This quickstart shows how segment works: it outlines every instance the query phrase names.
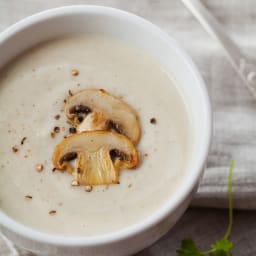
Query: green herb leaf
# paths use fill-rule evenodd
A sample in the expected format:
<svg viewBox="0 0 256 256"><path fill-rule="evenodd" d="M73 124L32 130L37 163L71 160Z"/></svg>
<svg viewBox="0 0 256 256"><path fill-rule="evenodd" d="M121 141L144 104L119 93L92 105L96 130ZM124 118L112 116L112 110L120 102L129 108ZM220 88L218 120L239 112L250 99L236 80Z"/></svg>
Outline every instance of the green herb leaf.
<svg viewBox="0 0 256 256"><path fill-rule="evenodd" d="M234 244L227 239L221 239L223 240L219 240L215 242L215 243L211 245L211 248L217 250L221 250L225 252L230 252L231 248L232 250L233 245Z"/></svg>
<svg viewBox="0 0 256 256"><path fill-rule="evenodd" d="M234 162L235 161L231 160L229 168L228 179L228 198L229 216L229 224L227 229L226 234L225 234L223 239L228 239L228 238L230 235L232 229L233 223L233 207L232 190L232 179L234 166Z"/></svg>
<svg viewBox="0 0 256 256"><path fill-rule="evenodd" d="M176 255L178 256L203 256L203 255L198 249L195 244L193 240L189 239L184 239L181 244L180 250L179 248L176 252Z"/></svg>

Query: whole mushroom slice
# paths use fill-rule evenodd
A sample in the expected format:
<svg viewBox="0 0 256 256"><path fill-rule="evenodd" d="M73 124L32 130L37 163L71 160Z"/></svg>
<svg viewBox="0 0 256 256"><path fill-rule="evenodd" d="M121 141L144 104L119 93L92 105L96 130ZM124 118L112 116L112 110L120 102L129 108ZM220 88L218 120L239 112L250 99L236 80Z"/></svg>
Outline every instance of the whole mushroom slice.
<svg viewBox="0 0 256 256"><path fill-rule="evenodd" d="M119 169L126 168L128 169L136 167L138 163L138 154L132 142L124 136L110 131L85 131L70 136L62 140L63 141L56 146L53 156L53 161L54 167L58 170L66 170L70 173L71 166L68 162L72 160L76 159L75 167L71 172L75 176L75 180L81 185L94 185L113 184L119 182Z"/></svg>
<svg viewBox="0 0 256 256"><path fill-rule="evenodd" d="M86 89L74 94L68 99L65 105L65 112L68 119L70 123L76 127L78 131L93 130L108 130L113 131L126 136L135 144L138 142L140 135L140 128L137 116L133 109L119 98L113 96L104 90L102 89Z"/></svg>

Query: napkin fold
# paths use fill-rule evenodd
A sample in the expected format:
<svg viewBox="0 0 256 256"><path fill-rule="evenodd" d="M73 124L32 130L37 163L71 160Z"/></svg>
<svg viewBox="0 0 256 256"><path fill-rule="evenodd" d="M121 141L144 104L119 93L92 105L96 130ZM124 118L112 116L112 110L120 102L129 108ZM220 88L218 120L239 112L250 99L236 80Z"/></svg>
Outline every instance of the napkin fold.
<svg viewBox="0 0 256 256"><path fill-rule="evenodd" d="M21 255L12 243L13 242L9 241L0 231L0 255L3 256L21 256ZM25 256L24 252L22 255L23 256ZM28 254L27 256L29 256ZM32 256L31 254L30 256Z"/></svg>
<svg viewBox="0 0 256 256"><path fill-rule="evenodd" d="M224 208L228 208L227 190L228 188L227 184L228 180L228 171L229 167L217 167L213 168L208 168L205 172L202 180L201 180L199 188L192 202L191 206L198 207L205 207ZM233 207L236 209L245 209L247 210L252 209L256 209L256 175L252 171L245 169L241 170L235 168L233 172L233 180L232 184L233 192Z"/></svg>

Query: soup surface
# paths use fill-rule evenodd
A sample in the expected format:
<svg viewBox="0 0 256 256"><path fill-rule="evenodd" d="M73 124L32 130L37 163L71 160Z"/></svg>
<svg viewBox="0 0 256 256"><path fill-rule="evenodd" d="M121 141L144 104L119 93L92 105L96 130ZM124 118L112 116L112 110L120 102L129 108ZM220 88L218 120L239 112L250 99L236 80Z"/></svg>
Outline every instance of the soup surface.
<svg viewBox="0 0 256 256"><path fill-rule="evenodd" d="M19 56L0 72L0 202L1 210L20 223L44 232L69 236L92 236L117 231L142 221L159 208L165 202L172 199L173 194L182 181L190 154L191 140L190 122L185 103L174 82L160 65L148 55L113 38L94 35L73 35L42 43ZM137 146L140 157L140 164L136 169L120 171L120 185L95 186L91 192L86 192L84 187L71 187L72 176L58 171L52 172L52 154L55 147L69 130L65 115L62 111L65 99L69 92L75 92L87 88L102 88L116 96L121 96L137 113L142 131L140 140ZM60 132L51 136L55 126L60 127ZM72 75L73 68L80 72L77 76ZM38 171L38 164L43 164L43 171Z"/></svg>

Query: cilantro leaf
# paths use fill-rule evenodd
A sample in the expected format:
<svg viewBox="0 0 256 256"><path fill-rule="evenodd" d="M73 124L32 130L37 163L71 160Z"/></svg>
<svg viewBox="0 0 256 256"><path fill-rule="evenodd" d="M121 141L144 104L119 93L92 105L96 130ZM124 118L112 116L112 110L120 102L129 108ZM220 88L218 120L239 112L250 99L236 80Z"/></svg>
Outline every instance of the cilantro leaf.
<svg viewBox="0 0 256 256"><path fill-rule="evenodd" d="M183 241L182 239L181 247L176 251L176 255L179 256L203 256L203 255L198 249L195 244L193 240L189 239L184 239Z"/></svg>
<svg viewBox="0 0 256 256"><path fill-rule="evenodd" d="M215 243L211 245L211 248L217 250L221 250L227 253L228 251L229 253L233 246L233 243L228 240L229 239L221 239L223 240L219 240L215 242Z"/></svg>

